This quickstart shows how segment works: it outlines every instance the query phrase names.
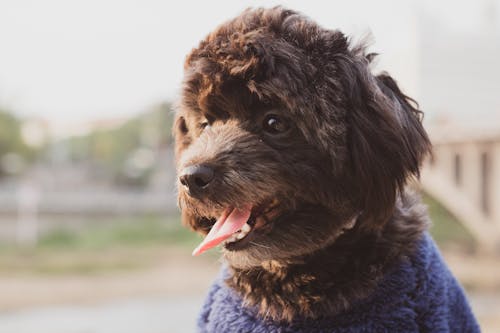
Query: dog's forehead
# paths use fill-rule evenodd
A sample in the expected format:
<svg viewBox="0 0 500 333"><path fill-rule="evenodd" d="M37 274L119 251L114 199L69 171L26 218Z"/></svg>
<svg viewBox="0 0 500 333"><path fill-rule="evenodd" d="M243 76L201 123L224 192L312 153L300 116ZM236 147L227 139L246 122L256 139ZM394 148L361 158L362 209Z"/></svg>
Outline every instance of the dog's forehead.
<svg viewBox="0 0 500 333"><path fill-rule="evenodd" d="M194 62L192 66L185 70L183 88L181 98L181 103L185 108L208 118L222 119L232 117L244 117L251 116L272 110L281 110L294 117L300 118L312 116L318 119L323 118L323 108L318 103L325 103L321 98L321 90L314 78L303 78L297 79L293 77L285 70L277 72L267 77L258 79L254 76L243 78L228 75L227 70L218 67L209 59L202 58Z"/></svg>
<svg viewBox="0 0 500 333"><path fill-rule="evenodd" d="M275 37L271 38L267 32L256 31L248 36L239 37L243 40L238 43L232 43L218 39L206 43L194 50L190 56L185 68L184 85L184 94L185 102L192 108L206 114L213 114L219 117L229 114L235 116L258 112L267 109L285 107L292 112L297 109L296 104L296 99L307 86L314 84L314 74L319 70L312 63L301 49Z"/></svg>
<svg viewBox="0 0 500 333"><path fill-rule="evenodd" d="M269 16L263 12L249 12L219 27L198 45L186 58L182 101L188 110L208 119L233 118L246 119L272 109L286 113L294 120L308 139L325 142L318 137L344 136L344 108L335 105L344 99L340 78L335 77L337 70L333 55L347 52L347 40L340 31L323 29L305 18L292 12L276 11L282 14Z"/></svg>
<svg viewBox="0 0 500 333"><path fill-rule="evenodd" d="M185 111L189 116L189 127L193 129L196 136L202 132L199 128L200 123L206 121L236 119L251 127L259 125L263 120L263 116L269 112L275 112L280 115L288 117L299 131L304 139L319 148L323 147L321 144L320 133L331 132L331 136L343 136L344 128L343 122L331 123L331 113L336 111L331 107L325 108L317 103L324 103L321 98L305 91L302 95L296 97L286 91L287 85L294 83L282 80L279 76L261 82L259 86L252 90L248 83L252 81L238 80L226 77L227 81L221 81L218 86L195 67L186 72L186 78L183 96L183 103ZM222 77L216 71L212 77ZM334 133L329 129L335 128Z"/></svg>
<svg viewBox="0 0 500 333"><path fill-rule="evenodd" d="M199 116L203 116L207 118L222 119L231 118L250 117L267 111L273 109L282 109L286 106L276 96L264 95L252 90L247 86L252 85L251 80L238 79L228 76L222 71L214 71L209 74L205 73L196 66L185 72L184 85L181 98L182 106L192 112Z"/></svg>

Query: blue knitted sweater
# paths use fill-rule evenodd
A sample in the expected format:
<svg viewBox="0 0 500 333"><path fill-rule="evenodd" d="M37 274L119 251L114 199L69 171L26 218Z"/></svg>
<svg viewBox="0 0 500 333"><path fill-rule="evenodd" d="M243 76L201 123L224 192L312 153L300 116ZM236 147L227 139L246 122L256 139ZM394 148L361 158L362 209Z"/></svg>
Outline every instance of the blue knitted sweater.
<svg viewBox="0 0 500 333"><path fill-rule="evenodd" d="M435 244L429 235L425 234L412 257L403 260L388 272L370 297L355 304L349 311L319 320L298 319L291 323L282 323L264 320L256 315L255 309L242 306L242 298L224 283L224 279L228 277L228 269L223 269L221 274L210 290L198 321L199 332L214 333L229 333L316 332L320 333L355 332L481 332L471 311L462 289L445 265Z"/></svg>

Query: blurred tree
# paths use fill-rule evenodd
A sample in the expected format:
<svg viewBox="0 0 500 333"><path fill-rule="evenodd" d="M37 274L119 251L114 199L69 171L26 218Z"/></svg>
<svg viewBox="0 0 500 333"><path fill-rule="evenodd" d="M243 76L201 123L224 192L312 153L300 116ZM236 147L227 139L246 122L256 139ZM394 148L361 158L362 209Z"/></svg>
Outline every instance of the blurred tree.
<svg viewBox="0 0 500 333"><path fill-rule="evenodd" d="M0 109L0 178L8 174L16 173L21 171L23 164L33 159L35 153L34 149L30 148L23 140L21 130L22 122L11 113L4 110Z"/></svg>
<svg viewBox="0 0 500 333"><path fill-rule="evenodd" d="M149 111L139 115L114 128L106 129L96 129L85 135L67 139L71 159L76 162L87 161L98 170L103 177L114 179L118 184L139 185L145 185L154 166L154 158L161 149L169 145L172 140L171 130L173 119L171 103L162 103Z"/></svg>

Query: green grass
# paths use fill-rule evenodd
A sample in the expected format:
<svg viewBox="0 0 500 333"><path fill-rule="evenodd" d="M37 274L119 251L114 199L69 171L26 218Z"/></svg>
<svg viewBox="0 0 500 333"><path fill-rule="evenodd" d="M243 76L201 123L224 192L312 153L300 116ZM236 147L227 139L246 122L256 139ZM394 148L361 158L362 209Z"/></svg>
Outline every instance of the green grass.
<svg viewBox="0 0 500 333"><path fill-rule="evenodd" d="M111 271L135 269L157 264L171 256L173 250L189 255L190 251L200 241L200 237L181 225L179 216L166 217L152 216L144 216L132 218L114 218L92 221L79 231L61 227L42 236L35 247L19 247L14 245L0 244L0 274L20 273L65 274L90 274Z"/></svg>
<svg viewBox="0 0 500 333"><path fill-rule="evenodd" d="M178 216L169 217L169 218L154 216L146 216L135 218L105 220L101 223L94 221L91 226L77 232L77 231L60 228L48 233L41 238L38 244L38 248L43 249L56 249L61 248L84 249L105 249L120 246L139 246L156 245L189 246L195 245L198 239L194 233L182 226Z"/></svg>

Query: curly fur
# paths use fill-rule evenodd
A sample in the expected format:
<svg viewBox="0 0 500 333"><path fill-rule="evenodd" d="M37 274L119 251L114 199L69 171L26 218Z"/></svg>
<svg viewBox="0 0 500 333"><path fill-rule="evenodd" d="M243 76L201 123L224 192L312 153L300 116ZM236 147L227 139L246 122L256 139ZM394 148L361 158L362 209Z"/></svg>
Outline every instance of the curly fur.
<svg viewBox="0 0 500 333"><path fill-rule="evenodd" d="M279 203L277 211L256 229L249 244L238 250L224 249L223 254L233 273L227 283L242 295L248 305L257 306L261 315L277 320L291 321L296 315L314 318L344 311L357 300L367 297L387 270L397 260L410 254L429 222L417 195L404 189L409 178L418 177L421 161L430 150L430 143L421 123L421 113L412 99L404 95L389 74L372 75L370 64L373 54L366 54L364 45L351 45L347 37L339 31L325 29L294 11L278 7L270 9L250 9L219 27L202 41L186 58L184 84L174 127L178 171L195 164L211 165L216 175L203 198L192 198L179 185L179 203L185 225L205 234L225 207L238 207L246 203L259 204L273 199ZM269 111L285 119L292 128L282 136L270 136L262 130L262 121Z"/></svg>

